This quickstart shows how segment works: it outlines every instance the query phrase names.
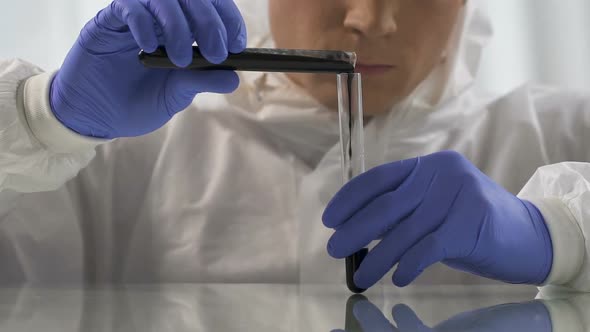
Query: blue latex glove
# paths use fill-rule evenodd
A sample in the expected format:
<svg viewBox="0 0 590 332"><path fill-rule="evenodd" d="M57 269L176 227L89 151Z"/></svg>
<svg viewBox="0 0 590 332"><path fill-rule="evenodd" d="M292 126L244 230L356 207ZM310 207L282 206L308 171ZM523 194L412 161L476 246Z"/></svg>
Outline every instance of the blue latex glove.
<svg viewBox="0 0 590 332"><path fill-rule="evenodd" d="M181 0L167 1L133 0L115 0L85 26L51 85L50 100L51 108L58 119L69 128L83 135L104 138L138 136L154 131L166 123L178 112L186 108L199 92L229 93L236 89L240 81L236 73L229 71L216 71L200 72L176 70L148 69L143 67L137 58L140 48L152 53L159 45L164 45L171 59L176 65L185 67L192 62L192 42L197 42L207 60L213 63L224 62L229 52L236 53L243 51L246 45L246 29L242 16L232 0Z"/></svg>
<svg viewBox="0 0 590 332"><path fill-rule="evenodd" d="M336 194L324 212L323 219L325 226L336 229L328 244L328 253L335 258L343 258L366 246L373 240L382 239L368 254L355 275L355 284L361 288L368 288L380 280L394 265L399 264L393 276L393 284L402 287L408 285L429 266L440 261L453 268L489 278L512 283L541 284L549 274L552 264L552 243L543 217L533 204L519 199L496 184L457 152L445 151L419 158L391 163L373 169L353 179Z"/></svg>
<svg viewBox="0 0 590 332"><path fill-rule="evenodd" d="M396 326L394 326L376 306L365 300L355 304L352 313L361 327L361 331L335 330L331 332L452 332L506 332L510 331L519 332L552 332L552 323L549 312L543 303L539 301L513 304L505 304L476 310L459 314L431 328L425 325L415 313L407 305L399 304L392 309L392 313Z"/></svg>

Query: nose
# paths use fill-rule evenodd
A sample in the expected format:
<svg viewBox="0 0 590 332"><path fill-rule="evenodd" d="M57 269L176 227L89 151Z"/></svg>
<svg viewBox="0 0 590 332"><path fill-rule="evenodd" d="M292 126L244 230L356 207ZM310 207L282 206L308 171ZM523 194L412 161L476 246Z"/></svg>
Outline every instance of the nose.
<svg viewBox="0 0 590 332"><path fill-rule="evenodd" d="M396 32L398 28L396 20L396 15L399 10L399 0L350 0L344 22L344 26L353 32L370 38L381 37L386 37Z"/></svg>

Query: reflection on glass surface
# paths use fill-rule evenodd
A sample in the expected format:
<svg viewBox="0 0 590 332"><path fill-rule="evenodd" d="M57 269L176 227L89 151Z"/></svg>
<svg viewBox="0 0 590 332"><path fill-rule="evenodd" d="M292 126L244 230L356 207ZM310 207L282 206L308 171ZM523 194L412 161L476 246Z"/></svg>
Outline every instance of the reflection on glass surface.
<svg viewBox="0 0 590 332"><path fill-rule="evenodd" d="M590 307L590 295L569 295L565 297L534 299L535 292L512 287L417 287L401 290L393 288L354 297L340 285L330 286L274 285L145 285L98 288L63 287L59 288L0 288L0 331L45 331L74 332L83 331L120 332L172 331L176 332L213 331L231 332L236 331L298 331L395 332L498 331L588 331L586 313Z"/></svg>
<svg viewBox="0 0 590 332"><path fill-rule="evenodd" d="M382 312L366 298L364 299L354 296L349 299L346 315L346 330L334 330L334 332L441 332L461 331L470 332L482 331L547 332L553 331L550 314L544 303L540 300L522 303L504 304L461 313L432 327L425 325L416 313L408 306L404 304L396 304L391 311L391 315L395 324L393 324L387 319L386 314Z"/></svg>

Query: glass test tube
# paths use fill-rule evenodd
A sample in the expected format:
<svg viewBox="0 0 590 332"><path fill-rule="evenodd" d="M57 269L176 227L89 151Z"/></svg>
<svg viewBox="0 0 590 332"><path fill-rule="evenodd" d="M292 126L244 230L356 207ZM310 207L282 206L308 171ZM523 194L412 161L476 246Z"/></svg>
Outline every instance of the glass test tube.
<svg viewBox="0 0 590 332"><path fill-rule="evenodd" d="M342 73L337 76L338 98L338 106L340 127L341 162L343 179L343 183L346 183L356 176L365 172L365 160L364 137L363 114L362 89L361 75L358 73ZM354 274L358 269L362 261L369 250L365 248L346 258L346 278L347 286L353 293L362 293L365 289L358 288L354 283Z"/></svg>
<svg viewBox="0 0 590 332"><path fill-rule="evenodd" d="M338 75L338 106L340 125L341 158L343 179L343 184L365 171L364 133L363 120L362 91L361 75L358 73L343 73Z"/></svg>

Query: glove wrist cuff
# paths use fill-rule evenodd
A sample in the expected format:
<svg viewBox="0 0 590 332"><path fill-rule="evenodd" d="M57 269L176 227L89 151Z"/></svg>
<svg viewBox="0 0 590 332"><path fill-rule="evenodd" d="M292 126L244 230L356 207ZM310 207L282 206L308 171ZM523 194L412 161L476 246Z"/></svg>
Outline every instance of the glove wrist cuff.
<svg viewBox="0 0 590 332"><path fill-rule="evenodd" d="M21 85L23 99L24 111L26 120L31 132L41 145L51 151L59 153L75 153L95 148L97 145L110 141L105 139L100 139L83 136L69 129L58 120L51 109L50 102L50 86L55 74L44 73L30 78Z"/></svg>
<svg viewBox="0 0 590 332"><path fill-rule="evenodd" d="M543 255L542 259L543 263L538 274L531 283L533 284L541 285L547 279L551 271L553 260L553 249L552 242L548 227L541 212L539 210L534 204L526 200L521 200L527 209L532 222L533 222L538 237L542 239L544 252L538 255Z"/></svg>
<svg viewBox="0 0 590 332"><path fill-rule="evenodd" d="M543 216L551 238L553 253L553 261L550 274L543 284L558 285L566 285L574 280L581 270L585 253L584 238L580 229L571 213L562 201L556 198L526 198L537 207Z"/></svg>

